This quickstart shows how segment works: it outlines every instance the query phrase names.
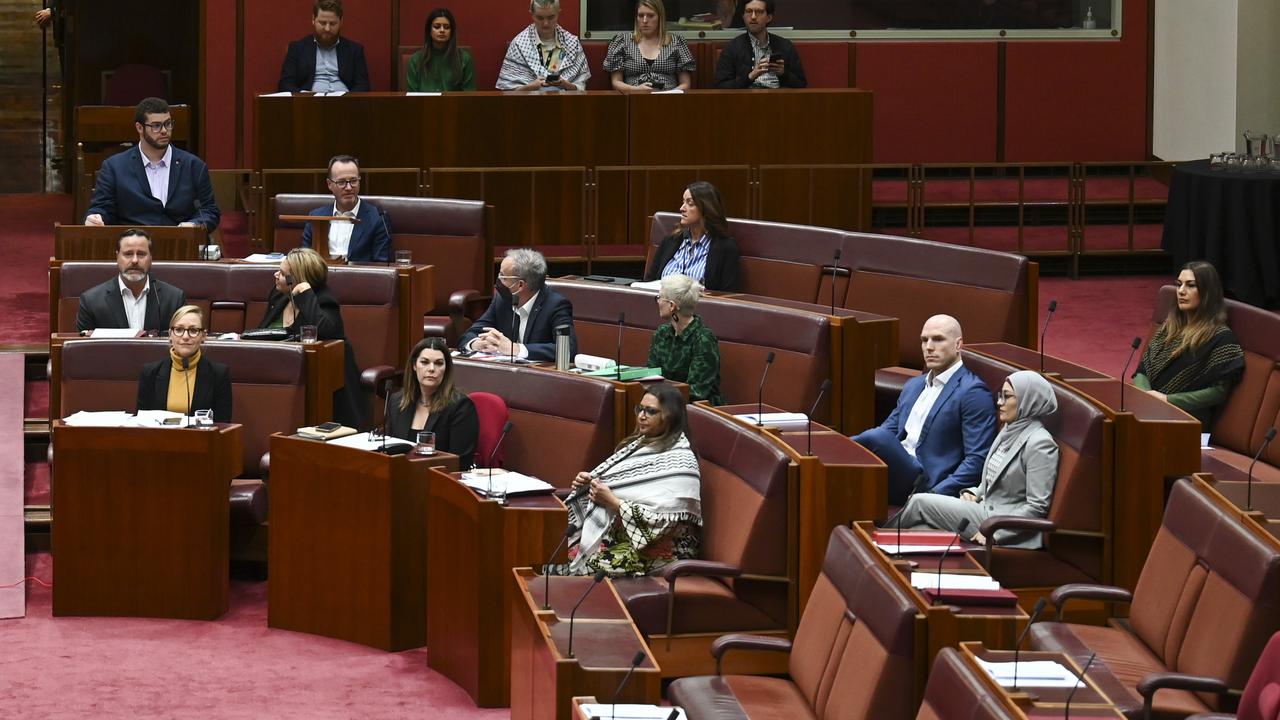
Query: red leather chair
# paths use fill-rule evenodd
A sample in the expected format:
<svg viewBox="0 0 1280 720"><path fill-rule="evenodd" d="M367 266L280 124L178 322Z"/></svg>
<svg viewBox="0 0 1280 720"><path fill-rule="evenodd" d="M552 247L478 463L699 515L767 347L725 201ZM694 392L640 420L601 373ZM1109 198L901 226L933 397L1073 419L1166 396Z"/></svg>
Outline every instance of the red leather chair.
<svg viewBox="0 0 1280 720"><path fill-rule="evenodd" d="M923 701L915 720L1014 720L1016 716L1008 711L1001 700L993 694L988 685L988 681L978 675L980 671L967 664L956 649L947 647L941 650L936 657L928 678Z"/></svg>
<svg viewBox="0 0 1280 720"><path fill-rule="evenodd" d="M1197 714L1187 720L1232 720L1238 718L1242 720L1280 720L1280 632L1273 635L1265 648L1246 685L1236 714L1219 713L1207 714Z"/></svg>
<svg viewBox="0 0 1280 720"><path fill-rule="evenodd" d="M504 400L496 394L485 392L472 392L468 395L476 407L479 423L479 432L475 456L475 462L478 467L488 467L492 456L492 467L503 467L503 458L501 452L494 454L495 448L501 436L503 428L509 418L509 410Z"/></svg>

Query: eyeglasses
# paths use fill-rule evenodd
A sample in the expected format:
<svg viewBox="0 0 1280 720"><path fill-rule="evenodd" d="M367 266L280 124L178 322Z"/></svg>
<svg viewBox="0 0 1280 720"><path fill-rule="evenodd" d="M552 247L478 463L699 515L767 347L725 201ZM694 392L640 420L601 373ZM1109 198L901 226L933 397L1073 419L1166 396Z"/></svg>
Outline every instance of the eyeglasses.
<svg viewBox="0 0 1280 720"><path fill-rule="evenodd" d="M1016 395L1012 393L1005 392L1001 391L996 397L996 402L1002 404L1010 400L1016 400Z"/></svg>
<svg viewBox="0 0 1280 720"><path fill-rule="evenodd" d="M330 179L327 181L339 187L348 188L358 186L360 183L360 178L355 178L351 179L342 179L336 180Z"/></svg>
<svg viewBox="0 0 1280 720"><path fill-rule="evenodd" d="M518 276L512 275L505 275L499 272L496 278L500 281L520 281L523 279Z"/></svg>
<svg viewBox="0 0 1280 720"><path fill-rule="evenodd" d="M645 406L638 403L635 407L635 413L640 414L642 413L649 417L653 417L658 415L661 412L659 408Z"/></svg>
<svg viewBox="0 0 1280 720"><path fill-rule="evenodd" d="M194 327L172 327L168 329L172 336L196 337L205 332L204 328Z"/></svg>
<svg viewBox="0 0 1280 720"><path fill-rule="evenodd" d="M172 130L174 127L174 123L171 119L167 121L147 123L143 123L143 126L154 132L160 132L163 130Z"/></svg>

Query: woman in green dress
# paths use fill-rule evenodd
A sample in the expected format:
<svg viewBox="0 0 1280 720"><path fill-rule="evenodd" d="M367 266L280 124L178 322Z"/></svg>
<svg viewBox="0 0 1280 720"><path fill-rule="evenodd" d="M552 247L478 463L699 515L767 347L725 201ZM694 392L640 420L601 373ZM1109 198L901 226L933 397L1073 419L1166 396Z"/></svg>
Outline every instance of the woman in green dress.
<svg viewBox="0 0 1280 720"><path fill-rule="evenodd" d="M446 8L438 8L431 11L426 20L424 31L424 47L418 50L410 59L407 72L407 90L413 92L475 91L476 87L473 61L470 52L457 46L457 25L451 12Z"/></svg>

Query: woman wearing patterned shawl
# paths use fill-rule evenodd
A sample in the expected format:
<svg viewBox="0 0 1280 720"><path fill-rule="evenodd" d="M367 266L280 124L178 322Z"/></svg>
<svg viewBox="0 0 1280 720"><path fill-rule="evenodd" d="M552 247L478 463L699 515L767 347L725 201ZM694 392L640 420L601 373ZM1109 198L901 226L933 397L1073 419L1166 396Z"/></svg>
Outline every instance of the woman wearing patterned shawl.
<svg viewBox="0 0 1280 720"><path fill-rule="evenodd" d="M1207 431L1211 425L1217 410L1226 400L1234 384L1239 380L1244 368L1243 350L1227 324L1227 314L1221 281L1215 268L1209 262L1193 261L1182 268L1178 276L1176 304L1152 337L1133 377L1133 385L1195 416Z"/></svg>
<svg viewBox="0 0 1280 720"><path fill-rule="evenodd" d="M573 491L566 501L570 525L577 529L570 542L569 564L546 566L545 573L561 575L590 575L602 570L613 576L638 576L652 573L676 560L697 557L700 541L701 518L699 465L687 436L687 420L684 399L671 384L659 383L648 389L637 408L637 433L623 440L612 455L589 472L579 472L573 483Z"/></svg>
<svg viewBox="0 0 1280 720"><path fill-rule="evenodd" d="M566 91L584 90L591 75L585 54L577 37L558 26L560 0L530 0L530 11L533 22L509 43L495 87L499 90L540 90L553 88ZM549 76L557 78L550 82L546 81Z"/></svg>

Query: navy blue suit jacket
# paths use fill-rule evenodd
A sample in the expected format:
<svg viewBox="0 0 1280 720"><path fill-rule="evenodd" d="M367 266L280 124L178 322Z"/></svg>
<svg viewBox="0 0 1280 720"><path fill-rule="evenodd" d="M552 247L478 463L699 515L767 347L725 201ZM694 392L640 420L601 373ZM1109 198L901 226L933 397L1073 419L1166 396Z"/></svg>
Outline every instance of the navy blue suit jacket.
<svg viewBox="0 0 1280 720"><path fill-rule="evenodd" d="M100 214L105 225L158 226L174 226L186 221L202 225L211 233L220 223L220 212L215 199L207 165L193 154L172 146L167 202L163 205L152 194L143 164L141 151L137 146L108 158L99 169L92 199L86 215Z"/></svg>
<svg viewBox="0 0 1280 720"><path fill-rule="evenodd" d="M380 216L379 209L371 203L362 200L356 217L361 221L354 225L348 247L347 260L353 262L377 262L388 263L390 259L389 221L384 214ZM314 209L308 213L312 216L327 217L332 216L334 207L331 203ZM301 242L303 247L312 247L312 223L307 223L304 229ZM328 227L324 225L326 233Z"/></svg>
<svg viewBox="0 0 1280 720"><path fill-rule="evenodd" d="M278 84L278 91L283 92L311 91L314 81L316 62L316 43L313 35L308 35L289 44ZM368 92L370 88L367 65L362 45L341 36L337 46L338 73L340 81L352 92Z"/></svg>
<svg viewBox="0 0 1280 720"><path fill-rule="evenodd" d="M993 395L977 376L962 365L943 388L924 423L915 456L925 473L925 481L919 491L955 496L962 490L979 484L984 463L996 431L996 419ZM880 427L893 433L899 441L906 437L905 424L916 401L925 387L926 375L920 375L908 381L900 394L897 406Z"/></svg>
<svg viewBox="0 0 1280 720"><path fill-rule="evenodd" d="M573 323L573 313L571 301L545 285L534 300L524 339L530 360L555 361L555 341L554 328L560 325L568 325L570 329L570 358L577 354L577 341ZM510 300L495 292L490 305L486 311L459 340L459 347L463 348L485 330L492 327L496 329L508 338L514 338L513 328L518 327Z"/></svg>

